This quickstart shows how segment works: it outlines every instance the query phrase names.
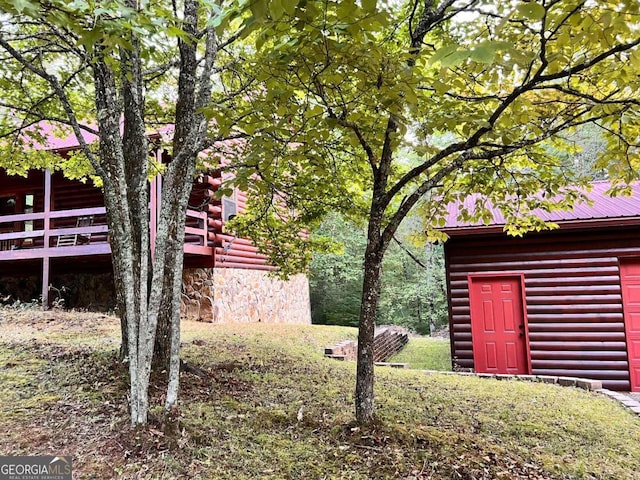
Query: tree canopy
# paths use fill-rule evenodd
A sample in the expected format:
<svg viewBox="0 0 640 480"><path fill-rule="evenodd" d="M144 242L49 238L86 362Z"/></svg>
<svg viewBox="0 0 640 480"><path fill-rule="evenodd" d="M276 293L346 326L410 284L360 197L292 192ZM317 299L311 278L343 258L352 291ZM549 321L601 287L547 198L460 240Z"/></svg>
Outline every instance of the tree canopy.
<svg viewBox="0 0 640 480"><path fill-rule="evenodd" d="M177 404L180 358L180 297L182 278L185 213L199 153L223 139L210 117L211 106L239 93L225 90L219 73L233 68L235 57L229 53L229 46L239 38L241 20L221 26L224 10L217 3L204 0L162 1L112 0L108 1L24 0L0 2L1 113L0 118L0 165L10 173L23 173L34 167L62 168L68 176L97 175L103 187L119 308L122 320L123 356L129 365L131 419L134 424L147 423L148 389L154 345L162 366L169 370L165 409L172 410ZM72 132L79 149L68 158L44 154L34 146L47 147L48 125L64 137ZM161 205L153 245L150 232L148 177L164 172ZM149 153L167 149L172 159L166 166ZM168 139L148 137L150 132L171 126Z"/></svg>
<svg viewBox="0 0 640 480"><path fill-rule="evenodd" d="M301 228L333 210L367 222L356 400L359 421L373 419L373 374L371 344L379 296L382 259L402 220L413 210L421 214L429 239L440 239L446 204L474 193L480 194L474 211L460 210L462 219L489 221L488 200L503 211L511 234L549 227L532 214L537 207L547 210L567 208L583 196L579 189L589 179L565 168L556 152L575 148L567 134L586 125L594 125L606 143L595 168L607 170L611 178L629 181L637 176L638 158L640 65L639 6L635 0L590 2L578 0L505 1L473 0L419 0L400 2L309 0L299 3L258 1L251 4L256 37L250 72L259 88L227 105L241 115L242 129L251 135L246 160L248 170L238 181L253 193L253 214L242 220L239 228L262 240L277 262L284 244L306 253L312 244L298 234ZM287 256L284 267L296 267ZM289 227L276 219L291 219Z"/></svg>

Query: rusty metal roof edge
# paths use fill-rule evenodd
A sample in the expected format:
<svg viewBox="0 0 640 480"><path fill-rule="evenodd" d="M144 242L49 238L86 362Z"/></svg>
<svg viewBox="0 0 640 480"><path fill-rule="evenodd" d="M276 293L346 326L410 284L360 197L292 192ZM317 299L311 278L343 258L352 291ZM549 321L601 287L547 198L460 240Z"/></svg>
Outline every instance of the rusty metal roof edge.
<svg viewBox="0 0 640 480"><path fill-rule="evenodd" d="M526 232L529 233L542 233L563 230L600 227L598 228L611 227L617 227L640 226L640 215L628 216L569 220L551 221L559 226L559 228L539 231ZM490 225L470 225L455 227L445 227L440 230L450 236L477 235L495 233L504 233L505 224L492 224Z"/></svg>

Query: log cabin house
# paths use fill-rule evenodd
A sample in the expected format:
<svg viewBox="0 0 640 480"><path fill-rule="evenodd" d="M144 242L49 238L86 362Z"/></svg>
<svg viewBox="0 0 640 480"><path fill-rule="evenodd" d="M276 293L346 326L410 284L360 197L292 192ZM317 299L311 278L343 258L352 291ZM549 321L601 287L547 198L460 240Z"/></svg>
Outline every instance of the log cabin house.
<svg viewBox="0 0 640 480"><path fill-rule="evenodd" d="M24 301L40 297L45 305L64 297L66 306L103 309L112 308L115 304L111 259L105 210L102 192L89 181L85 183L67 179L59 172L31 170L26 177L8 175L4 169L0 169L0 294L8 301L19 299ZM218 199L213 195L223 182L219 172L204 172L195 177L187 214L184 251L185 257L182 303L184 316L211 322L252 322L310 323L309 291L306 276L298 275L286 282L266 275L273 268L250 241L225 232L224 224L231 216L242 213L247 198L243 192L235 191L232 196ZM156 176L149 184L150 199L149 210L151 241L153 245L162 189L162 176ZM52 137L47 147L63 156L78 147L74 136L63 139ZM158 161L162 161L162 153L157 151Z"/></svg>
<svg viewBox="0 0 640 480"><path fill-rule="evenodd" d="M485 373L525 374L581 377L602 380L604 388L640 392L640 185L634 185L632 197L611 197L606 194L609 183L595 182L589 196L594 203L577 205L574 210L540 214L542 219L558 223L558 229L526 234L521 238L507 236L503 230L505 222L499 211L494 211L494 221L487 225L470 225L457 220L458 206L450 206L445 231L450 237L444 245L449 304L451 351L455 367ZM471 211L474 199L464 202Z"/></svg>

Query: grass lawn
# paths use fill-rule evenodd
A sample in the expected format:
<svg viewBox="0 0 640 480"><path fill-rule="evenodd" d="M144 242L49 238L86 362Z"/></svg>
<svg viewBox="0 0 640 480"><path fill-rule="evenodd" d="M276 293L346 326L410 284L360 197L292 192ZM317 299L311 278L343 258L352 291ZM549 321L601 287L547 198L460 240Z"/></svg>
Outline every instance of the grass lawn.
<svg viewBox="0 0 640 480"><path fill-rule="evenodd" d="M188 479L565 479L637 479L640 454L640 420L611 400L582 390L545 385L440 375L425 376L418 371L378 368L376 385L378 422L370 428L355 427L352 412L355 364L323 359L323 347L355 336L355 329L340 327L269 325L218 325L184 322L184 359L208 373L203 377L182 373L180 409L175 415L180 429L169 431L161 419L162 379L154 377L151 390L153 409L148 429L130 430L127 418L125 368L116 358L118 322L104 315L0 311L0 452L4 455L73 454L75 478Z"/></svg>
<svg viewBox="0 0 640 480"><path fill-rule="evenodd" d="M403 350L391 358L388 362L408 363L410 368L414 369L447 371L451 371L450 341L446 339L423 337L411 337Z"/></svg>

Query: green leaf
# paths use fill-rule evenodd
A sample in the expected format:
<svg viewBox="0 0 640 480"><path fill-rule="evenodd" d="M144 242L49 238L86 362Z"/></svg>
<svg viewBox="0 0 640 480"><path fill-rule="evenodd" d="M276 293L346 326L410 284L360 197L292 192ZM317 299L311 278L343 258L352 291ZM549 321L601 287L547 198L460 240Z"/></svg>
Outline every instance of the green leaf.
<svg viewBox="0 0 640 480"><path fill-rule="evenodd" d="M285 13L281 0L271 0L269 3L269 11L272 19L275 20L279 20L283 15Z"/></svg>
<svg viewBox="0 0 640 480"><path fill-rule="evenodd" d="M459 50L454 52L446 57L442 59L441 64L444 67L450 67L455 66L461 64L470 57L470 51Z"/></svg>
<svg viewBox="0 0 640 480"><path fill-rule="evenodd" d="M520 3L517 7L518 12L527 18L534 20L540 20L545 17L546 11L545 7L535 2L523 2L525 3Z"/></svg>
<svg viewBox="0 0 640 480"><path fill-rule="evenodd" d="M92 50L94 45L96 45L101 38L102 38L103 32L101 28L95 28L91 30L87 30L82 33L78 42L79 44L84 46L90 51Z"/></svg>
<svg viewBox="0 0 640 480"><path fill-rule="evenodd" d="M453 45L448 45L440 48L430 57L429 62L431 64L438 62L452 54L458 49L458 44L451 44Z"/></svg>
<svg viewBox="0 0 640 480"><path fill-rule="evenodd" d="M298 2L298 0L281 0L282 7L288 16L289 15L294 15Z"/></svg>
<svg viewBox="0 0 640 480"><path fill-rule="evenodd" d="M262 21L266 19L267 15L267 6L265 0L257 0L252 3L250 7L253 17L258 21Z"/></svg>
<svg viewBox="0 0 640 480"><path fill-rule="evenodd" d="M377 0L361 0L362 6L362 7L365 12L372 13L376 12L377 4Z"/></svg>
<svg viewBox="0 0 640 480"><path fill-rule="evenodd" d="M470 58L475 61L481 63L489 64L493 62L496 54L496 50L489 45L482 45L484 46L477 47L471 51Z"/></svg>
<svg viewBox="0 0 640 480"><path fill-rule="evenodd" d="M13 2L9 2L14 9L19 13L32 13L32 14L37 12L37 3L29 0L13 0Z"/></svg>

